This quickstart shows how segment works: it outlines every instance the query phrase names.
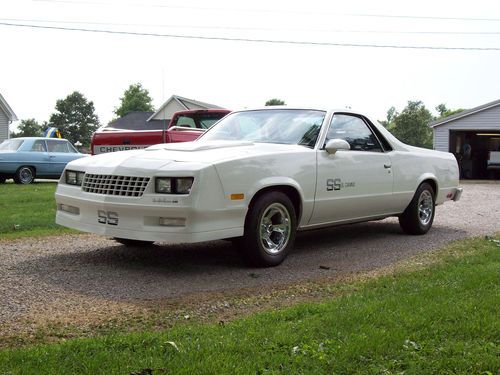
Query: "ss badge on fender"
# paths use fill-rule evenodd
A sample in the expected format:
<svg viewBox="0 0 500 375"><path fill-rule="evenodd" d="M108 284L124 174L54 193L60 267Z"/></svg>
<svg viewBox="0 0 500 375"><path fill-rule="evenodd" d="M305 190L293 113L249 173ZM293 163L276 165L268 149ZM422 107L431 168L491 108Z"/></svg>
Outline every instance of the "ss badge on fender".
<svg viewBox="0 0 500 375"><path fill-rule="evenodd" d="M98 222L102 224L117 225L118 225L118 213L111 211L98 210Z"/></svg>

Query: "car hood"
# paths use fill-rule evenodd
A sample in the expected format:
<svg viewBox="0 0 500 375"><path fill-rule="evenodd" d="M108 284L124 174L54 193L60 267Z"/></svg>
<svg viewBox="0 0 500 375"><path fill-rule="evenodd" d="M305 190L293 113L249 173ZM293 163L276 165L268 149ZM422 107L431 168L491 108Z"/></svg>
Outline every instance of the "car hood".
<svg viewBox="0 0 500 375"><path fill-rule="evenodd" d="M196 141L180 143L155 145L143 150L139 150L115 152L97 155L87 158L79 159L70 163L68 167L82 168L91 173L113 173L122 168L126 168L128 172L135 171L158 171L166 167L176 169L181 166L173 166L172 163L181 163L185 169L198 169L222 161L252 157L258 155L287 152L299 150L303 150L304 146L246 142L248 141L220 141L200 142Z"/></svg>

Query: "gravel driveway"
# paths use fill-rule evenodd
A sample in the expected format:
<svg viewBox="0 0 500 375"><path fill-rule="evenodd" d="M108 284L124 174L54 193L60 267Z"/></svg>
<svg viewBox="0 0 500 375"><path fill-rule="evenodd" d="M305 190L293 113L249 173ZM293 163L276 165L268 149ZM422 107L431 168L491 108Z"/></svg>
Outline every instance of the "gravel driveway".
<svg viewBox="0 0 500 375"><path fill-rule="evenodd" d="M297 238L295 249L281 266L268 269L252 269L245 266L227 241L216 241L193 245L155 245L145 249L127 248L112 241L93 235L69 235L39 239L27 239L11 241L0 241L0 324L26 317L64 316L76 311L81 311L108 314L111 305L124 311L126 306L138 306L145 301L161 302L187 297L192 293L220 292L243 289L250 290L272 285L280 286L304 280L312 280L355 272L372 270L437 247L457 239L500 232L500 184L465 184L461 201L454 203L438 206L433 228L426 236L410 236L402 234L396 218L379 221L301 233Z"/></svg>

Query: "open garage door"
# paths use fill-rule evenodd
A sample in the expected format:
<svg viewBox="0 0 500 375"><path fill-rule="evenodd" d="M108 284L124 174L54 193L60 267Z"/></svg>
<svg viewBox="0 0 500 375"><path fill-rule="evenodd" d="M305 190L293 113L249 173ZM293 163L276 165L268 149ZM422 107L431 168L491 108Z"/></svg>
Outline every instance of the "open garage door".
<svg viewBox="0 0 500 375"><path fill-rule="evenodd" d="M500 133L498 130L464 131L458 131L450 130L450 147L449 151L455 155L458 161L460 169L460 178L465 179L500 179Z"/></svg>

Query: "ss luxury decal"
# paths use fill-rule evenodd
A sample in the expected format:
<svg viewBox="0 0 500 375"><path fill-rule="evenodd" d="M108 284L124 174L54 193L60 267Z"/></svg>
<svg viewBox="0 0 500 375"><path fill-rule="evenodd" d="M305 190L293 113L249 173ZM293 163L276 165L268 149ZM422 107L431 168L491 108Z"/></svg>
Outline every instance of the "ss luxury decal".
<svg viewBox="0 0 500 375"><path fill-rule="evenodd" d="M327 189L327 191L341 190L343 188L351 188L355 187L355 182L342 182L340 178L337 178L333 179L327 179L326 183Z"/></svg>

